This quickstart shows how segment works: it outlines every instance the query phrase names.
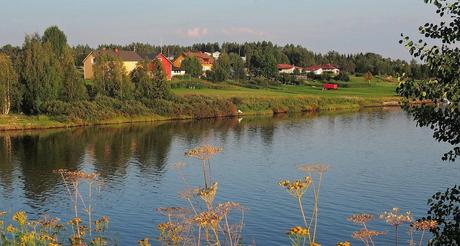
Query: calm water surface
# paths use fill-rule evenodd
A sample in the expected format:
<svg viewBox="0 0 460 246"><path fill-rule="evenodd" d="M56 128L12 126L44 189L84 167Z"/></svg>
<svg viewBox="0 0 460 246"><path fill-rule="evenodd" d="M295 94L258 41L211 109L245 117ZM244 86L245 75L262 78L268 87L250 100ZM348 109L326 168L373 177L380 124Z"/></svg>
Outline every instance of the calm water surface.
<svg viewBox="0 0 460 246"><path fill-rule="evenodd" d="M319 241L324 245L333 245L340 240L352 240L350 234L358 228L346 221L346 217L354 213L365 212L377 214L395 207L413 211L416 216L423 216L427 209L426 200L434 193L458 182L460 175L460 165L443 163L439 158L450 147L433 141L430 130L418 128L406 113L394 109L388 110L381 109L354 113L251 118L111 126L20 133L16 132L0 133L0 210L12 211L25 210L35 218L47 214L67 220L71 217L70 205L61 180L52 170L63 168L98 172L104 182L96 199L97 214L110 216L110 230L122 245L134 245L137 240L147 237L153 238L157 236L155 225L165 220L153 211L157 208L168 206L187 206L176 194L188 187L182 180L183 175L190 185L197 186L201 184L199 164L194 160L185 158L183 153L189 149L205 143L224 147L225 151L213 159L213 177L219 181L219 190L217 202L236 201L248 208L245 217L244 239L247 244L254 241L259 245L287 245L289 241L284 232L292 226L302 223L294 200L277 185L278 180L300 178L301 174L294 169L297 164L308 163L328 163L331 167L324 177L320 198ZM371 224L374 229L389 230L381 222ZM173 167L176 162L185 162L187 166L180 171Z"/></svg>

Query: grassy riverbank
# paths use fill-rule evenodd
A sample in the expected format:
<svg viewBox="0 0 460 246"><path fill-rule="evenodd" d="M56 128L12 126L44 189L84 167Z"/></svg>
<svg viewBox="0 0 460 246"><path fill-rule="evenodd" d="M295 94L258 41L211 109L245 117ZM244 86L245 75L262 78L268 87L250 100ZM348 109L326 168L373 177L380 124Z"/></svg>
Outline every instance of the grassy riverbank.
<svg viewBox="0 0 460 246"><path fill-rule="evenodd" d="M0 116L0 130L14 130L70 127L88 125L142 122L179 119L204 118L245 115L316 111L349 110L355 110L366 107L392 106L397 105L400 99L395 92L397 84L375 79L369 84L358 77L353 77L351 82L338 90L323 91L319 84L266 86L258 88L250 84L240 85L230 82L216 84L204 81L176 81L172 82L173 99L141 103L129 101L118 101L113 99L99 98L92 102L78 103L71 104L58 102L51 103L46 107L47 114L38 116L16 115Z"/></svg>

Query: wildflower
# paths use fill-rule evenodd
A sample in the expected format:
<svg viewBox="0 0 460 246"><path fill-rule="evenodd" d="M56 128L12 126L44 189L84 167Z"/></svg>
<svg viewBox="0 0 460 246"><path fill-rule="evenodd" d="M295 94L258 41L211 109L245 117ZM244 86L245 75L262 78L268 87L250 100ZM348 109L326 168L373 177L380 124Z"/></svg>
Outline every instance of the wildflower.
<svg viewBox="0 0 460 246"><path fill-rule="evenodd" d="M296 227L293 227L286 233L290 236L294 236L307 237L309 231L308 228L303 227L299 226L294 226Z"/></svg>
<svg viewBox="0 0 460 246"><path fill-rule="evenodd" d="M191 199L198 193L199 189L193 188L194 189L189 189L179 192L178 194L180 198L187 200Z"/></svg>
<svg viewBox="0 0 460 246"><path fill-rule="evenodd" d="M22 235L20 239L21 243L21 245L30 245L35 242L35 232L28 232L30 233L26 233Z"/></svg>
<svg viewBox="0 0 460 246"><path fill-rule="evenodd" d="M344 241L346 242L339 242L335 245L338 246L351 246L351 243L348 241Z"/></svg>
<svg viewBox="0 0 460 246"><path fill-rule="evenodd" d="M4 211L0 211L0 217L2 217L6 215L7 213Z"/></svg>
<svg viewBox="0 0 460 246"><path fill-rule="evenodd" d="M13 216L13 221L17 222L20 226L24 226L26 224L27 220L27 216L25 212L23 211L20 211L16 212Z"/></svg>
<svg viewBox="0 0 460 246"><path fill-rule="evenodd" d="M6 231L9 233L14 233L16 229L13 225L12 226L11 224L7 226Z"/></svg>
<svg viewBox="0 0 460 246"><path fill-rule="evenodd" d="M383 235L386 233L384 232L376 231L364 229L359 230L361 231L357 231L352 233L352 237L355 239L357 239L361 240L366 241L370 238L381 235Z"/></svg>
<svg viewBox="0 0 460 246"><path fill-rule="evenodd" d="M380 219L385 220L386 223L392 226L396 226L396 227L404 223L409 223L413 221L412 215L410 211L407 211L407 212L403 214L399 214L400 209L398 208L393 208L392 211L388 212L385 211L384 213L380 215Z"/></svg>
<svg viewBox="0 0 460 246"><path fill-rule="evenodd" d="M182 218L186 215L190 213L190 210L180 207L166 207L164 208L158 208L157 211L160 214L168 217L169 218L174 217L178 218Z"/></svg>
<svg viewBox="0 0 460 246"><path fill-rule="evenodd" d="M216 154L223 151L223 148L209 145L205 145L187 151L186 150L185 155L189 157L193 157L202 160L207 160Z"/></svg>
<svg viewBox="0 0 460 246"><path fill-rule="evenodd" d="M149 238L144 238L143 240L139 240L138 243L139 246L151 246L151 244L149 242Z"/></svg>
<svg viewBox="0 0 460 246"><path fill-rule="evenodd" d="M352 222L356 224L364 224L372 220L373 220L373 215L369 214L355 214L347 218L348 220L348 221Z"/></svg>
<svg viewBox="0 0 460 246"><path fill-rule="evenodd" d="M182 236L181 235L184 230L184 226L178 223L168 222L164 222L166 223L161 223L157 225L158 230L160 231L160 235L158 239L167 245L178 245L179 242L183 240Z"/></svg>
<svg viewBox="0 0 460 246"><path fill-rule="evenodd" d="M213 185L208 188L204 188L199 190L198 192L198 196L205 202L208 207L211 207L217 192L218 184L217 182L214 182Z"/></svg>
<svg viewBox="0 0 460 246"><path fill-rule="evenodd" d="M81 218L77 217L76 217L72 219L69 223L75 226L79 226L77 225L81 223Z"/></svg>
<svg viewBox="0 0 460 246"><path fill-rule="evenodd" d="M202 227L208 227L217 228L218 224L219 224L223 217L222 214L215 210L210 210L200 213L193 218L193 222Z"/></svg>
<svg viewBox="0 0 460 246"><path fill-rule="evenodd" d="M420 221L413 222L411 225L411 227L415 228L415 230L422 231L426 231L434 229L438 227L438 222L435 220L418 220Z"/></svg>
<svg viewBox="0 0 460 246"><path fill-rule="evenodd" d="M101 232L105 231L105 230L107 227L109 223L109 218L106 216L102 216L101 218L95 221L95 227L96 225L95 231L97 232Z"/></svg>
<svg viewBox="0 0 460 246"><path fill-rule="evenodd" d="M279 181L279 185L287 189L288 192L292 195L298 198L300 198L310 186L313 183L312 178L307 176L300 180L296 180L292 182L287 180Z"/></svg>
<svg viewBox="0 0 460 246"><path fill-rule="evenodd" d="M324 173L328 171L329 166L324 164L305 164L297 166L297 169L304 172L313 173L317 172L318 173Z"/></svg>

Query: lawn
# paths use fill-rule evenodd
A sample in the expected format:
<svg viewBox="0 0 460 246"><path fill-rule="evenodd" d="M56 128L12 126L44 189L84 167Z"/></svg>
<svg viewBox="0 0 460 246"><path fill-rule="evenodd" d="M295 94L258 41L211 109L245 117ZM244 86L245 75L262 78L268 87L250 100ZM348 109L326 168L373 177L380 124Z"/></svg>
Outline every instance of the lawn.
<svg viewBox="0 0 460 246"><path fill-rule="evenodd" d="M284 85L260 89L255 89L223 84L222 89L214 88L215 89L205 88L198 89L184 88L176 88L172 91L177 95L201 95L210 96L233 97L269 97L273 96L277 97L296 96L304 96L308 95L326 97L359 97L368 98L377 97L382 98L397 97L396 90L398 83L385 82L382 80L377 78L372 81L370 85L360 77L352 77L351 81L347 84L348 88L343 87L336 90L323 91L320 83L316 86L298 85L300 86L291 85Z"/></svg>

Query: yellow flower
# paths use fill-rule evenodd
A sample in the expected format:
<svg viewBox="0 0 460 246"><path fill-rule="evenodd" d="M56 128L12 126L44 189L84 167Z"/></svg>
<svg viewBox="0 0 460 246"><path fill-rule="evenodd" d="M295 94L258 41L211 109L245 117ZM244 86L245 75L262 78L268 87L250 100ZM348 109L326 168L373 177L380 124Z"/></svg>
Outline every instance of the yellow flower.
<svg viewBox="0 0 460 246"><path fill-rule="evenodd" d="M12 226L11 224L7 226L6 231L9 233L14 233L16 229L13 225Z"/></svg>
<svg viewBox="0 0 460 246"><path fill-rule="evenodd" d="M351 246L351 243L348 241L344 241L346 242L339 242L338 241L337 246Z"/></svg>
<svg viewBox="0 0 460 246"><path fill-rule="evenodd" d="M300 226L296 226L292 228L288 231L288 233L287 234L291 236L295 236L306 237L308 234L308 229Z"/></svg>
<svg viewBox="0 0 460 246"><path fill-rule="evenodd" d="M28 245L32 244L35 240L35 233L33 232L29 232L31 233L27 233L23 234L20 240L21 241L21 245Z"/></svg>
<svg viewBox="0 0 460 246"><path fill-rule="evenodd" d="M17 222L20 226L24 226L26 224L27 220L27 216L25 212L23 211L20 211L16 212L13 216L13 221Z"/></svg>

